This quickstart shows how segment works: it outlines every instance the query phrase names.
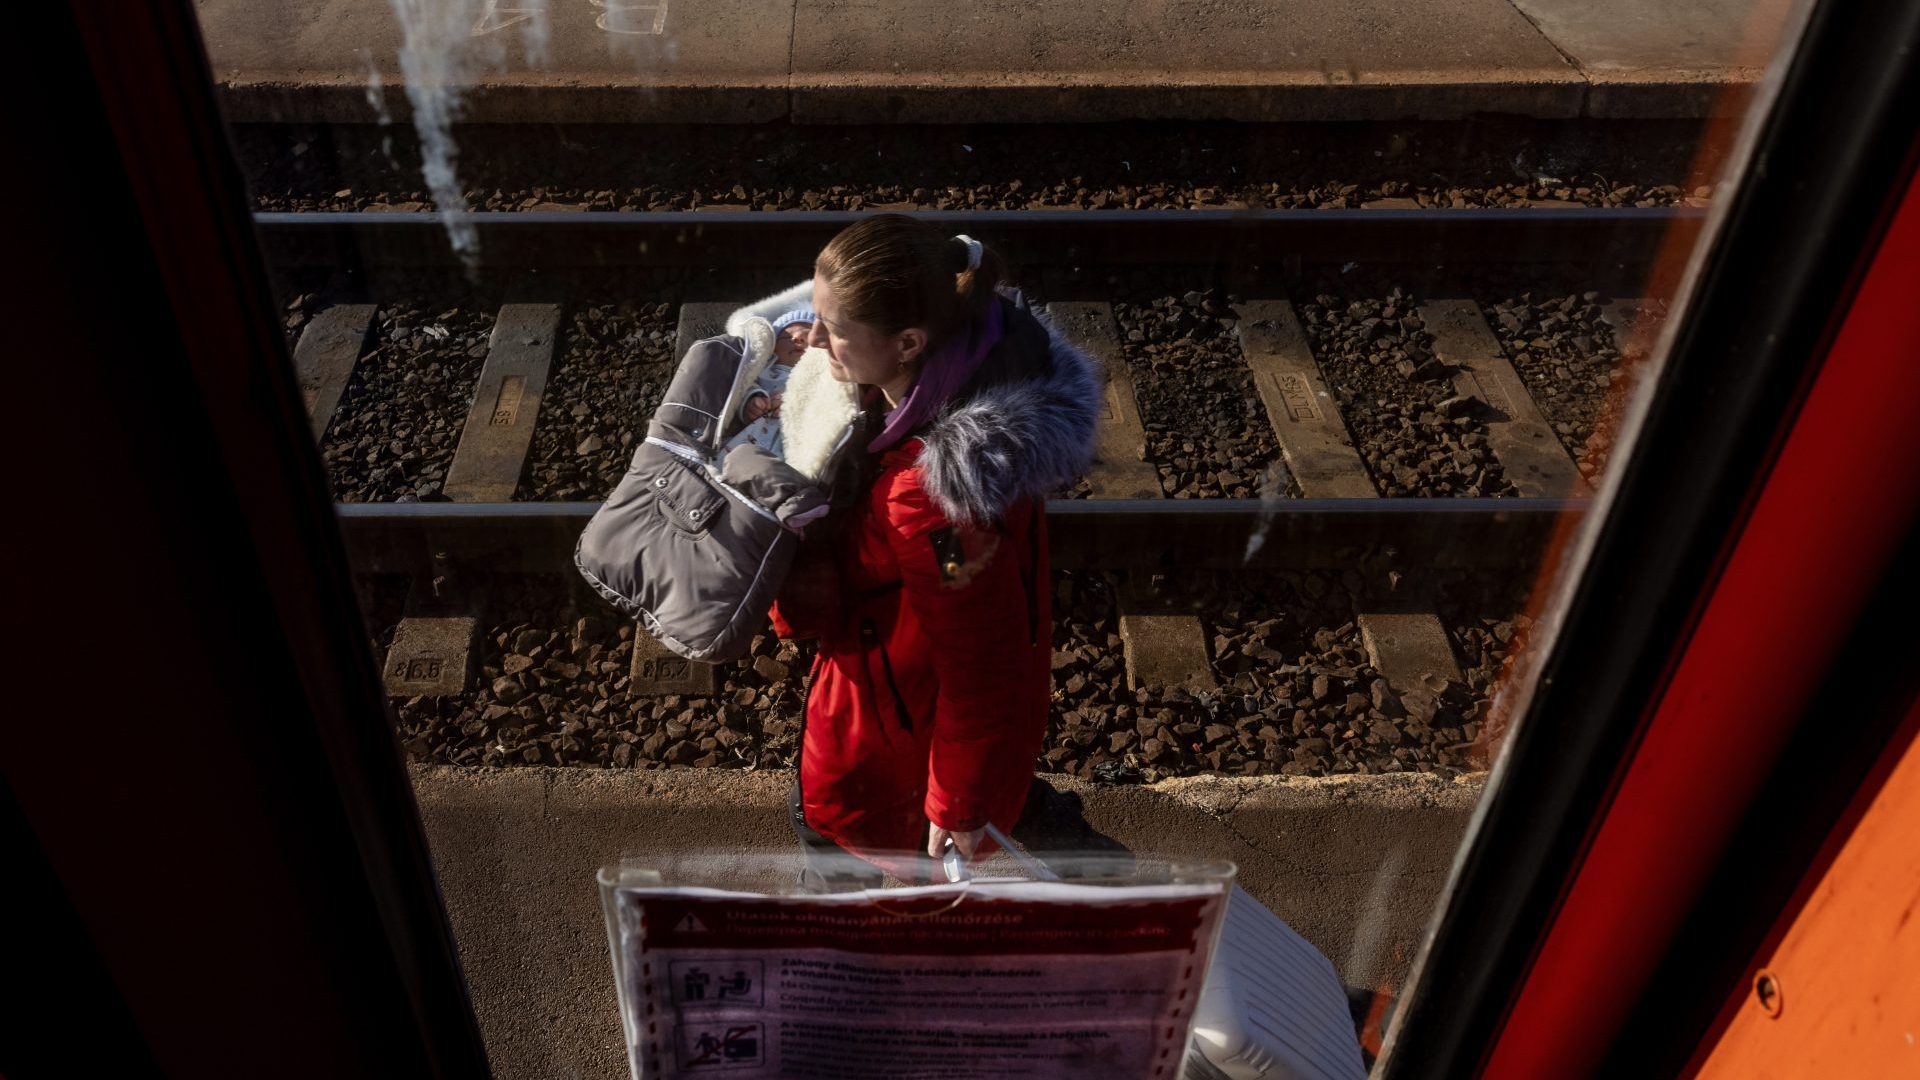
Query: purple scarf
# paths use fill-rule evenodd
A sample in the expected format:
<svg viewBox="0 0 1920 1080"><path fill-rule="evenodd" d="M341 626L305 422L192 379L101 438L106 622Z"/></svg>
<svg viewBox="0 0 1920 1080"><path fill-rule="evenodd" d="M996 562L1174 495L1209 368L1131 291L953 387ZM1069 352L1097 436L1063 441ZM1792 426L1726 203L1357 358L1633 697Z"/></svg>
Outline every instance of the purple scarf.
<svg viewBox="0 0 1920 1080"><path fill-rule="evenodd" d="M867 451L877 453L893 447L934 417L955 393L968 383L977 372L987 354L1003 336L1004 320L1000 298L995 296L985 316L971 325L966 340L953 340L925 361L919 377L904 399L888 414L882 432L868 444Z"/></svg>

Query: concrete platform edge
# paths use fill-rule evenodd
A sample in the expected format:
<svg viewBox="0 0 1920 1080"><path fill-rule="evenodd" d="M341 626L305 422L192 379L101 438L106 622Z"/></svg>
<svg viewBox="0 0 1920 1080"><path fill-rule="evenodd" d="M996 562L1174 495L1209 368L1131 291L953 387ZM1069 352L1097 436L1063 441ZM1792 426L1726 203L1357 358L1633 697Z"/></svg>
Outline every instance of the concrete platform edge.
<svg viewBox="0 0 1920 1080"><path fill-rule="evenodd" d="M969 86L925 82L860 84L840 81L787 86L671 84L476 87L464 95L459 122L465 124L551 123L557 114L579 124L747 124L781 122L824 126L854 124L1068 123L1173 120L1267 123L1458 121L1481 115L1508 115L1544 119L1692 119L1738 114L1756 87L1751 78L1708 78L1485 81L1445 80L1334 84L1283 81L1228 84L1111 81L1107 83ZM234 124L372 124L381 120L362 83L344 78L304 82L275 78L229 79L217 85L227 119ZM411 112L398 86L388 82L387 115L391 122L405 124Z"/></svg>
<svg viewBox="0 0 1920 1080"><path fill-rule="evenodd" d="M1171 799L1209 813L1226 813L1250 801L1255 805L1270 800L1320 805L1370 801L1399 806L1421 805L1471 807L1484 788L1487 773L1470 773L1448 778L1427 772L1342 774L1318 777L1200 775L1168 778L1153 783L1126 785L1100 784L1054 773L1035 773L1038 778L1057 788L1082 794L1139 793ZM795 775L792 769L588 769L547 766L468 766L410 763L407 769L422 797L441 793L441 785L462 780L481 787L490 781L539 781L541 786L631 787L638 795L672 797L677 808L703 805L738 806L741 796L756 794L761 786L783 795Z"/></svg>

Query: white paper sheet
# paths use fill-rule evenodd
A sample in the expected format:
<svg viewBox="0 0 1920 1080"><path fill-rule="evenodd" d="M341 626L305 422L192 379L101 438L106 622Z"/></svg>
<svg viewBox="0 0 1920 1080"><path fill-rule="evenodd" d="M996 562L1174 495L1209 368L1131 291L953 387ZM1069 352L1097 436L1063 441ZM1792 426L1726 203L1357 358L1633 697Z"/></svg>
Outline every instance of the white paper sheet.
<svg viewBox="0 0 1920 1080"><path fill-rule="evenodd" d="M976 881L970 884L812 897L774 897L691 888L619 888L615 893L622 1005L635 1077L818 1077L824 1080L1027 1077L1170 1080L1178 1076L1226 884L1102 887L1049 883Z"/></svg>

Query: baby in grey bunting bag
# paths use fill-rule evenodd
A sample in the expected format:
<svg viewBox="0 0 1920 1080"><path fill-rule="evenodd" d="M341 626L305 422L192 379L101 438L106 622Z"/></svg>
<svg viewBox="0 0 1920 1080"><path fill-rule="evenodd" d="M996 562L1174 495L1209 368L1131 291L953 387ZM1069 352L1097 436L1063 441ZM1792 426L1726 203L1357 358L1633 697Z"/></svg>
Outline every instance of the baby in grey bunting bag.
<svg viewBox="0 0 1920 1080"><path fill-rule="evenodd" d="M761 630L794 558L800 530L827 513L832 473L861 418L855 386L832 379L824 350L808 349L792 368L780 408L782 455L747 442L729 449L726 444L743 426L741 407L775 354L775 331L764 316L793 305L785 293L733 314L726 334L702 340L689 347L624 476L582 533L576 548L575 565L594 589L680 656L718 663L747 655L752 637Z"/></svg>

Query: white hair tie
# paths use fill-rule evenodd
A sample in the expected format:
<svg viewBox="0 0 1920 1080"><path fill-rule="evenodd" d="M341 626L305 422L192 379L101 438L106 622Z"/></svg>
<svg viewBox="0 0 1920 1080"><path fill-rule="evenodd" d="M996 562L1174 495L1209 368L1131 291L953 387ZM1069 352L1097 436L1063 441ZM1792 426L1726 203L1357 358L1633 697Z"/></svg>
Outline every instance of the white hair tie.
<svg viewBox="0 0 1920 1080"><path fill-rule="evenodd" d="M964 234L957 234L952 238L961 242L966 246L968 253L967 265L966 269L970 271L976 270L980 267L983 251L982 243Z"/></svg>

